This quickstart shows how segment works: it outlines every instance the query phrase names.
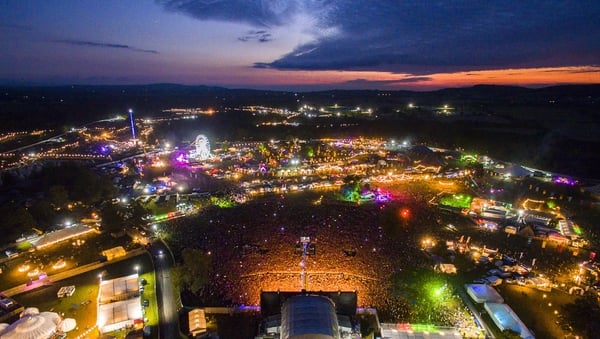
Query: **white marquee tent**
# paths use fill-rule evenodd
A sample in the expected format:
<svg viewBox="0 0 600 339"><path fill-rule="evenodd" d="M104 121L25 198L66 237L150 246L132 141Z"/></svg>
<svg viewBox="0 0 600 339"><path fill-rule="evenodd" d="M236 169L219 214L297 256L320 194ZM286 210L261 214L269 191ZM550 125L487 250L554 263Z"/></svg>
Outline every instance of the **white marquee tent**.
<svg viewBox="0 0 600 339"><path fill-rule="evenodd" d="M33 313L27 314L12 324L0 331L0 338L5 339L48 339L57 331L57 327L61 321L60 317L57 313L51 312L42 312L37 314Z"/></svg>

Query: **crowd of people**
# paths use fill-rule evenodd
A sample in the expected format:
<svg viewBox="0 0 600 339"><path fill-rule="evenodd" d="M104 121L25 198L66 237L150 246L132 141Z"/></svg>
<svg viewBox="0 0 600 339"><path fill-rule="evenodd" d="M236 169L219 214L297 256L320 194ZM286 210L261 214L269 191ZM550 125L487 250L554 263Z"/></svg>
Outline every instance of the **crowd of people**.
<svg viewBox="0 0 600 339"><path fill-rule="evenodd" d="M168 226L172 244L176 250L188 247L201 248L212 255L212 272L209 290L222 298L224 303L259 305L261 291L357 291L358 307L375 307L392 320L410 320L410 302L400 295L394 295L392 275L401 273L406 267L432 269L431 259L423 254L420 243L423 234L440 231L439 222L426 204L428 198L420 186L411 190L395 191L403 199L389 202L384 205L373 203L356 204L339 201L334 193L327 194L320 204L313 204L318 195L309 193L265 196L230 209L209 207L193 218L183 218L170 221ZM301 237L309 237L311 243L315 245L315 254L307 257L305 265L305 282L302 281L302 258L297 249ZM400 209L410 209L410 215L404 218L400 214Z"/></svg>

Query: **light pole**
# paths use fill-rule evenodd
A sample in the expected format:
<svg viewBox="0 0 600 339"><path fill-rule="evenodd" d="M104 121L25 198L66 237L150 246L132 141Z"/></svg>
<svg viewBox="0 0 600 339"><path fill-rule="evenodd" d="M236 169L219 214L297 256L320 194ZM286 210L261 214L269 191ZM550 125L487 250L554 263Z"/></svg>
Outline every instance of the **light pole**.
<svg viewBox="0 0 600 339"><path fill-rule="evenodd" d="M176 203L179 204L180 195L180 191L181 192L183 191L183 187L179 185L180 186L177 186Z"/></svg>

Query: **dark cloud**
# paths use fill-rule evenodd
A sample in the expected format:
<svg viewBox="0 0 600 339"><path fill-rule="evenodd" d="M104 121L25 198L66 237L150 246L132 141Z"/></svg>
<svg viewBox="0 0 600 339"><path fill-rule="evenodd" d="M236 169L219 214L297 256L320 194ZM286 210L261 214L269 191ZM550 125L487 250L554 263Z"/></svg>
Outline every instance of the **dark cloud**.
<svg viewBox="0 0 600 339"><path fill-rule="evenodd" d="M200 20L217 20L244 23L247 23L257 27L273 27L282 25L287 22L304 6L313 3L322 1L308 0L281 0L277 1L267 0L155 0L169 11L182 12Z"/></svg>
<svg viewBox="0 0 600 339"><path fill-rule="evenodd" d="M124 44L106 43L90 41L80 40L56 40L53 42L77 46L81 46L107 48L111 48L127 50L137 52L149 53L154 54L159 54L159 52L155 50L150 50L137 48Z"/></svg>
<svg viewBox="0 0 600 339"><path fill-rule="evenodd" d="M249 31L244 35L238 38L238 40L244 42L253 41L264 42L268 42L272 40L272 34L265 30L260 30L256 31Z"/></svg>
<svg viewBox="0 0 600 339"><path fill-rule="evenodd" d="M395 84L414 83L433 80L431 77L423 76L410 76L403 78L398 79L382 80L374 80L360 79L350 80L344 83L355 85L357 84L362 85L384 85L386 86Z"/></svg>
<svg viewBox="0 0 600 339"><path fill-rule="evenodd" d="M570 1L532 0L481 1L477 0L454 1L334 0L330 1L306 0L275 1L259 0L158 0L166 9L185 13L200 20L217 20L251 24L259 29L285 25L296 14L301 12L313 17L316 31L325 31L330 28L335 34L314 35L316 40L304 45L269 63L258 63L253 67L264 68L310 70L373 70L415 74L429 74L439 72L469 71L504 68L551 67L600 64L600 2L593 0Z"/></svg>

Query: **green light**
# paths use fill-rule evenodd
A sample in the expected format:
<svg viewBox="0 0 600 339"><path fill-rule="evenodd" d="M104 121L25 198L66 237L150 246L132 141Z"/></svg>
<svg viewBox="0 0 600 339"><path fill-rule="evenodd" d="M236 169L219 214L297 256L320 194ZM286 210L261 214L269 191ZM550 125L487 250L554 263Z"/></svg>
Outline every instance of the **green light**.
<svg viewBox="0 0 600 339"><path fill-rule="evenodd" d="M472 200L472 196L465 194L454 194L456 195L449 196L445 196L441 198L440 199L440 204L446 206L447 206L464 209L465 208L470 208Z"/></svg>
<svg viewBox="0 0 600 339"><path fill-rule="evenodd" d="M412 330L416 332L437 332L438 330L436 326L437 325L429 324L411 324Z"/></svg>
<svg viewBox="0 0 600 339"><path fill-rule="evenodd" d="M476 156L467 154L468 155L465 155L461 156L460 161L463 162L476 163L477 161L477 160Z"/></svg>
<svg viewBox="0 0 600 339"><path fill-rule="evenodd" d="M231 208L235 206L236 204L234 201L226 198L223 198L215 197L214 196L210 198L212 204L218 207L223 208Z"/></svg>
<svg viewBox="0 0 600 339"><path fill-rule="evenodd" d="M158 215L155 215L153 218L154 221L159 221L164 220L168 218L168 214L162 214Z"/></svg>
<svg viewBox="0 0 600 339"><path fill-rule="evenodd" d="M32 246L31 242L27 241L22 241L24 242L17 243L16 248L20 250L20 251L24 251L29 250Z"/></svg>

